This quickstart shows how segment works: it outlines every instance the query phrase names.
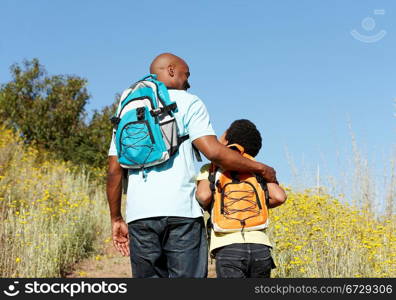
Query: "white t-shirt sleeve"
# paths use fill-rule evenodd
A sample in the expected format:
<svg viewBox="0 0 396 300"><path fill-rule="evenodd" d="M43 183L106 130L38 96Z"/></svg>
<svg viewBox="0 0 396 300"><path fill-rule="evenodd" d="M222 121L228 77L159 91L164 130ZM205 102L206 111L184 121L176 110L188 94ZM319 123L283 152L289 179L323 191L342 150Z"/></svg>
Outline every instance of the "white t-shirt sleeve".
<svg viewBox="0 0 396 300"><path fill-rule="evenodd" d="M116 156L118 155L115 143L115 135L116 134L112 133L112 138L109 149L108 154L108 156Z"/></svg>
<svg viewBox="0 0 396 300"><path fill-rule="evenodd" d="M185 123L189 136L190 140L192 141L203 136L212 135L216 135L212 127L207 109L202 100L201 101L197 96L190 105L185 116Z"/></svg>

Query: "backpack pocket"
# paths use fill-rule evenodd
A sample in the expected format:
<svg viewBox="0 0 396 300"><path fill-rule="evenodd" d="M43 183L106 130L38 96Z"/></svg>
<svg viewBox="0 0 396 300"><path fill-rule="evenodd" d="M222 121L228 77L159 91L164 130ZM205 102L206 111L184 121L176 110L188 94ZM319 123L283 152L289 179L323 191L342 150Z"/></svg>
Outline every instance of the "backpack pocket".
<svg viewBox="0 0 396 300"><path fill-rule="evenodd" d="M221 197L221 213L224 214L227 206L228 209L228 214L252 213L256 212L258 214L262 207L258 193L254 185L247 181L240 181L242 182L235 183L231 182L226 184L222 190ZM239 203L244 202L242 205Z"/></svg>
<svg viewBox="0 0 396 300"><path fill-rule="evenodd" d="M158 124L151 122L147 115L147 110L145 107L144 118L140 119L136 119L137 111L133 110L128 111L123 119L126 122L121 122L118 141L119 155L119 160L120 164L129 168L139 169L150 166L153 161L160 160L164 154L164 145L162 141L159 137L160 133Z"/></svg>
<svg viewBox="0 0 396 300"><path fill-rule="evenodd" d="M264 203L261 202L261 191L259 194L258 186L247 180L235 181L227 177L229 181L219 190L216 189L214 205L212 209L213 227L215 232L226 232L247 231L265 229L268 225L268 213Z"/></svg>
<svg viewBox="0 0 396 300"><path fill-rule="evenodd" d="M168 117L160 121L159 124L163 138L166 148L169 153L171 157L178 149L179 144L176 119L173 117L169 117L168 115Z"/></svg>

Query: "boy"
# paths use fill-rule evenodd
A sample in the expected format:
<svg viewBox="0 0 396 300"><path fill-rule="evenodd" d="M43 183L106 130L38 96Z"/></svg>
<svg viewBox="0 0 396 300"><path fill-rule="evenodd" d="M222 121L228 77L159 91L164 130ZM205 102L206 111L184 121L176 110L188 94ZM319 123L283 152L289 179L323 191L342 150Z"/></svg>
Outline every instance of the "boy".
<svg viewBox="0 0 396 300"><path fill-rule="evenodd" d="M215 231L211 228L210 239L210 248L209 250L211 257L216 259L216 270L218 278L259 278L270 277L271 269L275 267L270 251L272 247L265 229L241 232L221 233ZM225 145L237 144L241 145L246 153L253 157L257 155L262 145L261 135L254 124L248 120L243 119L234 121L231 125L221 137L219 141ZM205 209L209 209L212 199L212 192L210 188L210 183L208 179L210 163L202 167L200 173L197 178L197 184L196 197L201 206ZM277 183L267 183L269 194L269 208L273 208L284 203L287 197L283 189Z"/></svg>

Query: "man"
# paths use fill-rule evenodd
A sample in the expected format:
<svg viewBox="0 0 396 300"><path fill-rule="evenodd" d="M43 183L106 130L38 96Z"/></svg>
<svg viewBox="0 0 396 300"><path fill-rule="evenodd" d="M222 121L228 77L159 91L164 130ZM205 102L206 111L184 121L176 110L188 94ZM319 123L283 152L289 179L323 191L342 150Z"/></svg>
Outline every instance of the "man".
<svg viewBox="0 0 396 300"><path fill-rule="evenodd" d="M275 170L261 163L244 158L218 141L212 128L206 108L202 101L196 96L185 92L190 86L188 80L190 74L188 65L184 60L170 53L164 53L155 58L150 67L150 74L157 74L157 79L167 86L171 100L176 102L178 110L175 114L181 136L188 134L190 139L181 144L177 154L161 165L149 168L146 181L140 176L138 171L129 170L128 179L126 221L121 217L122 169L117 159L117 154L113 138L109 152L109 163L107 183L107 194L110 210L112 229L113 245L124 255L130 255L133 277L207 277L207 247L205 227L201 208L195 198L195 188L192 144L210 160L223 169L259 173L269 182L276 182Z"/></svg>

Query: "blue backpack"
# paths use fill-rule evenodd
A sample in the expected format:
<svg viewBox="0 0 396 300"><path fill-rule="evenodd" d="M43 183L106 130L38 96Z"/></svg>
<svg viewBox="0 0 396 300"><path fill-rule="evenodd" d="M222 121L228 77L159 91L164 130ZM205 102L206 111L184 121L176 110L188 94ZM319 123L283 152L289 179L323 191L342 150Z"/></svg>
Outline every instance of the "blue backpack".
<svg viewBox="0 0 396 300"><path fill-rule="evenodd" d="M120 104L116 113L111 119L114 126L115 142L118 155L118 161L123 168L143 170L143 176L146 177L146 168L161 164L166 161L176 153L181 143L189 139L189 135L179 136L177 123L174 114L177 110L177 103L171 101L167 88L163 83L157 80L157 75L150 74L134 84L124 92L120 100ZM194 151L198 160L201 161L199 153L194 146Z"/></svg>

